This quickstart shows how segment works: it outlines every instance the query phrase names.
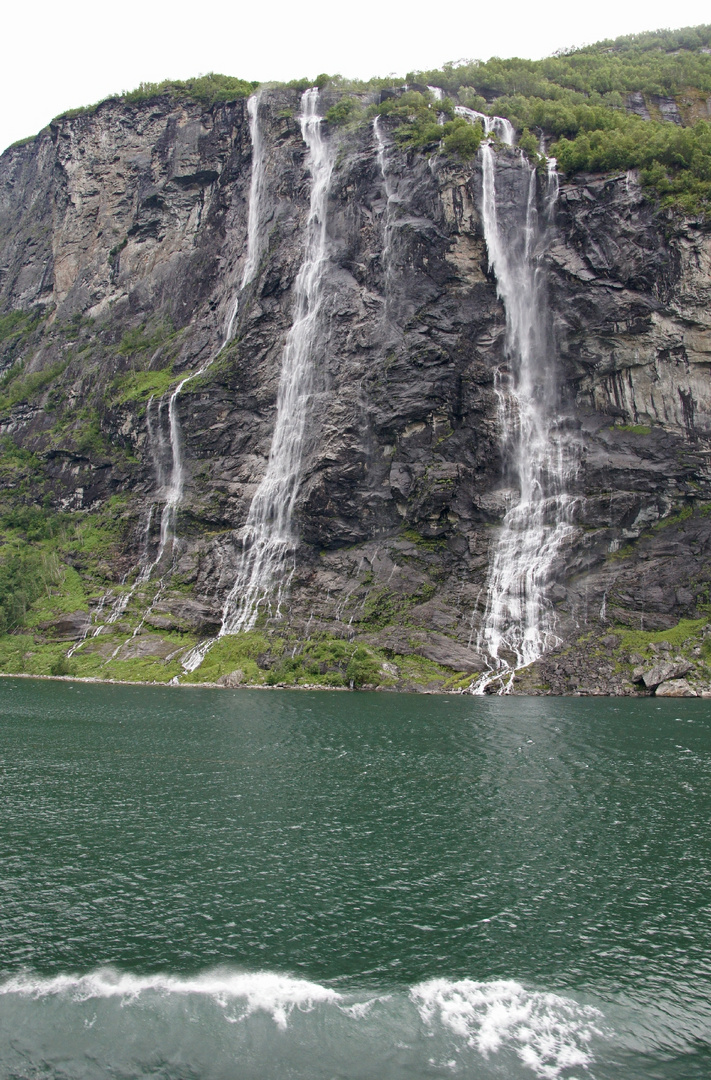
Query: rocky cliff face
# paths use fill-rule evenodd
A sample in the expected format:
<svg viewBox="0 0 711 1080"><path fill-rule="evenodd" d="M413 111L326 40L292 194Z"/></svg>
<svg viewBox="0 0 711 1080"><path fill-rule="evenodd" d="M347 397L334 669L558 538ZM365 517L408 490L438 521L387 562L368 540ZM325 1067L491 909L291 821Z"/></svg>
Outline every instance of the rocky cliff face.
<svg viewBox="0 0 711 1080"><path fill-rule="evenodd" d="M5 436L4 508L35 506L93 523L103 540L62 548L75 582L71 596L60 581L50 616L25 622L37 656L59 638L81 638L87 673L128 674L119 664L148 657L164 678L178 673L180 652L219 627L223 600L235 581L247 511L268 459L282 356L303 248L311 185L294 90L265 91L259 113L265 150L259 267L240 298L231 341L219 351L235 304L246 252L251 146L245 101L209 108L164 97L139 105L108 101L93 114L57 121L34 141L7 151L0 160L0 310L5 311L2 431ZM384 123L388 195L372 127L325 130L338 145L327 210L328 261L314 355L315 381L294 524L298 535L286 607L260 629L259 651L246 649L204 672L259 681L270 670L289 680L283 656L328 638L359 647L369 682L398 687L465 686L488 665L475 643L485 607L490 551L507 505L495 376L504 359L505 315L488 261L480 217L481 167L396 150ZM694 652L691 685L706 686L703 639L711 578L711 380L711 231L702 223L655 212L630 175L562 182L555 210L555 232L543 259L562 395L560 421L579 445L572 538L547 589L560 645L516 680L521 691L631 691L652 646ZM179 379L213 362L174 399L185 479L172 544L145 582L135 578L160 552L160 518L171 461L168 398ZM346 672L342 658L309 661L312 681ZM503 190L521 164L515 151L497 151Z"/></svg>

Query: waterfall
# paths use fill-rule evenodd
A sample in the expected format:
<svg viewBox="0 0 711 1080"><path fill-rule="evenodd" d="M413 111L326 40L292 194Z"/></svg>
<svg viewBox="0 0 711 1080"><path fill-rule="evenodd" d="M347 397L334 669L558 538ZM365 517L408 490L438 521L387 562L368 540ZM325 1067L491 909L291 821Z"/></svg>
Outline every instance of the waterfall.
<svg viewBox="0 0 711 1080"><path fill-rule="evenodd" d="M247 251L239 288L220 346L199 369L181 379L168 398L168 439L164 432L164 397L158 401L155 423L152 414L153 396L147 402L146 419L149 450L153 463L159 499L150 508L144 530L143 549L135 579L130 589L117 598L104 625L114 624L126 610L136 590L150 580L154 571L161 563L169 546L174 556L177 513L183 497L185 473L181 427L177 409L177 402L185 386L206 372L231 340L241 294L254 277L262 250L261 233L262 207L265 178L264 146L259 119L260 92L248 98L247 106L252 147L252 156L247 228ZM150 533L156 507L162 501L159 542L156 556L151 560L148 554ZM164 574L153 604L164 587ZM92 636L99 634L104 626L99 626ZM170 460L169 472L165 465L168 456ZM96 614L104 608L102 603Z"/></svg>
<svg viewBox="0 0 711 1080"><path fill-rule="evenodd" d="M248 211L247 254L240 285L240 291L243 291L253 278L260 258L262 249L261 238L262 206L265 177L265 158L262 134L258 114L261 93L257 92L249 98L247 103L252 149L252 160ZM227 335L228 341L230 337L229 331Z"/></svg>
<svg viewBox="0 0 711 1080"><path fill-rule="evenodd" d="M171 468L169 484L164 489L164 504L162 513L159 548L153 566L159 565L169 543L173 548L175 539L175 528L178 508L182 501L184 489L184 463L181 428L177 411L177 401L184 387L207 371L231 340L235 321L238 312L240 295L254 276L261 253L261 233L262 207L265 170L263 140L258 116L260 95L258 91L248 99L247 106L252 147L252 156L247 227L247 253L239 289L222 343L215 353L196 371L182 379L170 396L168 404L168 425L171 454Z"/></svg>
<svg viewBox="0 0 711 1080"><path fill-rule="evenodd" d="M428 90L436 102L441 102L444 98L444 92L442 88L435 86L427 85ZM445 116L442 112L438 112L437 123L443 126L445 122Z"/></svg>
<svg viewBox="0 0 711 1080"><path fill-rule="evenodd" d="M536 171L521 154L515 160L507 153L499 164L495 150L487 140L480 148L483 179L482 219L489 260L506 313L505 363L495 376L504 463L511 491L500 533L494 548L489 573L486 609L477 646L488 654L493 669L476 683L473 692L482 692L497 678L503 691L510 688L515 670L531 663L555 642L554 615L545 595L556 561L574 532L571 520L574 498L567 492L575 471L576 455L561 419L554 350L547 305L542 260L558 189L555 168L548 168L544 214L538 212ZM491 131L496 131L498 118L489 118ZM497 191L497 178L502 180L502 192Z"/></svg>
<svg viewBox="0 0 711 1080"><path fill-rule="evenodd" d="M386 150L386 142L380 127L380 117L376 116L373 120L372 124L376 142L377 159L382 179L386 197L383 234L383 247L381 257L381 264L384 272L385 282L385 314L387 315L390 291L389 284L391 276L391 265L393 225L393 213L394 205L397 201L396 188L392 181L392 177L387 167Z"/></svg>
<svg viewBox="0 0 711 1080"><path fill-rule="evenodd" d="M184 492L184 462L181 427L177 410L177 401L184 387L207 371L231 340L241 294L254 276L261 252L261 208L265 173L263 140L258 115L260 94L256 93L248 99L247 106L252 147L252 156L247 229L247 253L239 289L222 343L214 354L197 370L181 380L171 394L168 401L168 429L171 458L170 479L166 482L162 455L165 445L161 422L162 400L158 412L158 432L154 433L149 422L149 435L158 482L164 502L161 518L159 547L155 560L148 570L146 581L154 568L159 565L169 544L174 545L177 514ZM157 453L154 448L157 441Z"/></svg>
<svg viewBox="0 0 711 1080"><path fill-rule="evenodd" d="M247 253L240 284L240 289L235 301L230 319L228 323L223 346L231 340L234 324L239 308L240 295L252 280L257 269L262 250L261 235L262 207L265 177L265 158L262 133L258 115L261 93L257 92L249 98L247 104L252 152L252 157L247 228Z"/></svg>
<svg viewBox="0 0 711 1080"><path fill-rule="evenodd" d="M505 145L513 147L515 139L515 130L508 119L496 116L490 116L463 106L455 106L455 113L467 119L472 123L481 122L486 136L493 134L499 138Z"/></svg>
<svg viewBox="0 0 711 1080"><path fill-rule="evenodd" d="M294 314L283 352L274 431L265 474L253 497L244 531L242 555L235 582L225 600L219 637L252 629L261 608L274 605L278 615L282 596L292 575L285 568L296 541L292 528L293 511L298 492L314 374L314 347L319 325L327 253L326 212L334 161L333 148L325 141L321 128L323 118L317 112L319 90L313 87L302 94L301 132L309 152L308 161L312 179L304 256L294 287ZM197 668L216 639L211 639L194 648L183 660L185 671L193 671Z"/></svg>

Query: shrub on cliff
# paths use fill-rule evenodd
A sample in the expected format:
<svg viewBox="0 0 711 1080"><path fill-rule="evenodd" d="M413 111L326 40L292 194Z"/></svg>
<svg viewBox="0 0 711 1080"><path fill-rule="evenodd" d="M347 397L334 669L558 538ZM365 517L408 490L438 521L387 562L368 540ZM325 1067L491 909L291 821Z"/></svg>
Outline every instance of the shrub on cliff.
<svg viewBox="0 0 711 1080"><path fill-rule="evenodd" d="M166 94L176 97L186 97L205 105L211 105L218 102L232 101L249 96L259 86L258 82L244 80L234 77L211 72L205 75L185 80L165 80L159 83L143 82L135 90L124 92L121 96L124 101L139 102L158 96Z"/></svg>
<svg viewBox="0 0 711 1080"><path fill-rule="evenodd" d="M481 123L471 124L462 117L458 117L451 121L447 122L441 130L444 134L443 143L444 150L447 154L456 155L465 160L473 158L478 151L484 132Z"/></svg>
<svg viewBox="0 0 711 1080"><path fill-rule="evenodd" d="M344 96L326 112L326 119L330 124L339 125L344 125L355 122L362 118L364 110L360 101L356 98L352 96Z"/></svg>
<svg viewBox="0 0 711 1080"><path fill-rule="evenodd" d="M711 206L711 123L700 121L692 127L683 128L675 125L642 120L631 115L622 128L584 133L571 140L564 138L554 144L550 151L557 157L560 166L567 174L582 171L604 172L635 168L640 169L640 179L645 186L660 195L665 202L675 202L690 211Z"/></svg>

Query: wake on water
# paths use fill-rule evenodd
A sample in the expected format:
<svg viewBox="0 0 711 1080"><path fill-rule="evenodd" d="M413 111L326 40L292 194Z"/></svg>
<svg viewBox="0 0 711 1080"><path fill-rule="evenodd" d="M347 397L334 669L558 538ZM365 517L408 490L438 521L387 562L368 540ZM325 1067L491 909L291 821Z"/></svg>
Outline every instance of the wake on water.
<svg viewBox="0 0 711 1080"><path fill-rule="evenodd" d="M280 1075L310 1077L341 1075L384 1078L440 1075L493 1076L534 1076L549 1080L589 1076L593 1041L603 1035L599 1010L556 994L530 990L513 980L488 981L436 979L375 994L344 992L303 979L270 972L240 972L218 969L191 977L127 974L108 968L81 975L59 975L45 979L22 973L0 985L0 1028L6 1048L12 1043L12 1031L32 1030L33 1053L24 1038L24 1060L41 1055L46 1075L76 1075L69 1061L81 1062L80 1075L147 1075L159 1057L166 1063L156 1075L181 1077L190 1063L190 1075L221 1076L239 1060L239 1077ZM13 1051L0 1051L0 1072L13 1075L38 1075L31 1070L17 1074ZM212 1050L206 1059L205 1040L211 1041Z"/></svg>

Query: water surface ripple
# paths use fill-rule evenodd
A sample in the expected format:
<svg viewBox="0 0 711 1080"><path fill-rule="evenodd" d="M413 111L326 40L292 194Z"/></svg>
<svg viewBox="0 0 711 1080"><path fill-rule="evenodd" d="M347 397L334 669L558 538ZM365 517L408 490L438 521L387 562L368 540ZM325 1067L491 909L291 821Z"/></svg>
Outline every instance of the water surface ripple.
<svg viewBox="0 0 711 1080"><path fill-rule="evenodd" d="M602 699L500 698L193 690L0 680L0 902L0 1077L124 1076L250 1078L572 1077L700 1079L711 1075L709 982L711 738L708 702Z"/></svg>

